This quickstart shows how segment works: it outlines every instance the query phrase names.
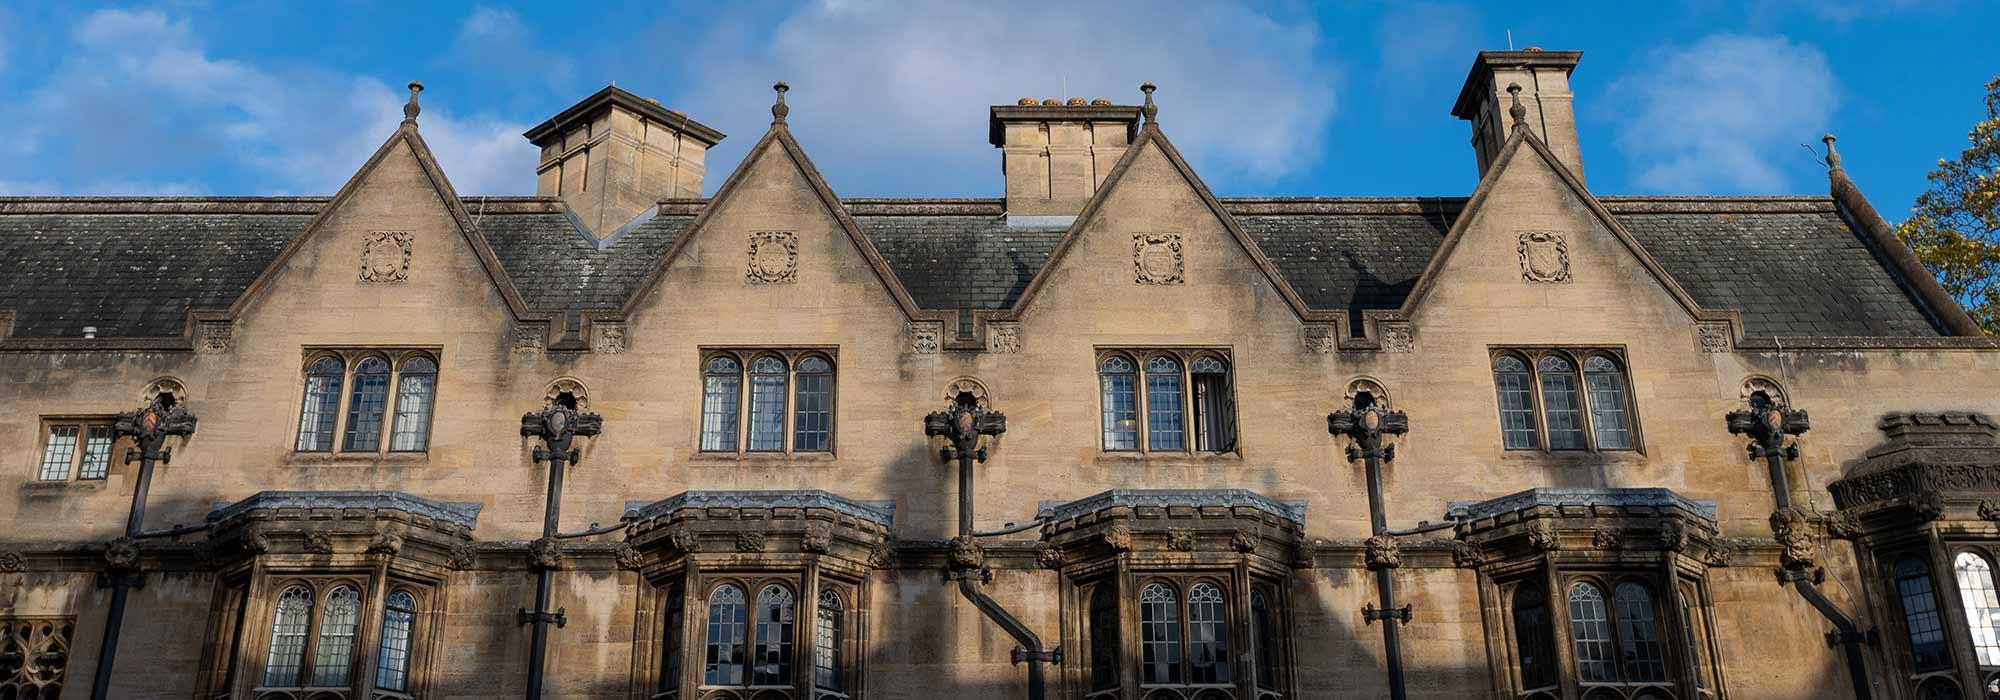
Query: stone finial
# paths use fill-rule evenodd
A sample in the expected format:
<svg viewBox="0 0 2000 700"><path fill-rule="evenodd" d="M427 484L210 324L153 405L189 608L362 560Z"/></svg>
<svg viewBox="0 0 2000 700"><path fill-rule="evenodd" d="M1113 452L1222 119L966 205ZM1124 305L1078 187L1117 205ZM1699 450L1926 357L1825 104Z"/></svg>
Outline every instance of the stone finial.
<svg viewBox="0 0 2000 700"><path fill-rule="evenodd" d="M1037 104L1036 98L1032 97L1022 97L1016 102L1017 106L1033 106Z"/></svg>
<svg viewBox="0 0 2000 700"><path fill-rule="evenodd" d="M1042 101L1041 105L1052 107L1061 105L1061 101L1054 98L1049 98Z"/></svg>
<svg viewBox="0 0 2000 700"><path fill-rule="evenodd" d="M1086 106L1088 103L1086 99L1081 97L1071 97L1066 102L1066 106Z"/></svg>
<svg viewBox="0 0 2000 700"><path fill-rule="evenodd" d="M1526 125L1526 118L1527 110L1522 104L1519 96L1522 91L1521 86L1517 83L1510 83L1506 89L1510 95L1511 101L1509 112L1513 125L1518 128Z"/></svg>
<svg viewBox="0 0 2000 700"><path fill-rule="evenodd" d="M1141 111L1147 124L1152 124L1156 122L1158 108L1154 101L1153 94L1157 88L1154 84L1149 81L1142 84L1140 88L1144 95L1144 103Z"/></svg>
<svg viewBox="0 0 2000 700"><path fill-rule="evenodd" d="M1826 147L1825 161L1829 171L1841 170L1842 169L1840 156L1835 147L1836 137L1830 133L1823 135L1822 140Z"/></svg>
<svg viewBox="0 0 2000 700"><path fill-rule="evenodd" d="M1090 104L1094 106L1111 106L1112 102L1107 98L1100 97L1092 100Z"/></svg>
<svg viewBox="0 0 2000 700"><path fill-rule="evenodd" d="M785 102L785 95L789 89L788 84L781 80L774 84L773 88L776 93L776 98L771 110L773 117L773 124L781 125L786 123L789 108Z"/></svg>
<svg viewBox="0 0 2000 700"><path fill-rule="evenodd" d="M421 110L419 102L419 93L425 88L419 81L412 81L407 85L410 92L408 100L403 108L404 118L403 123L415 125Z"/></svg>

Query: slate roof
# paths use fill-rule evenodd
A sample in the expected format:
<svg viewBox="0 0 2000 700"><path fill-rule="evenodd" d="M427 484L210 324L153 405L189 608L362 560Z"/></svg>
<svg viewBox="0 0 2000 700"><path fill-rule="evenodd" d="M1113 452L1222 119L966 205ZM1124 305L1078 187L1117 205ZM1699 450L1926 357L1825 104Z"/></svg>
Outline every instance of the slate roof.
<svg viewBox="0 0 2000 700"><path fill-rule="evenodd" d="M78 337L85 325L97 326L99 338L179 336L188 310L225 308L309 222L327 198L0 198L0 255L14 263L14 274L0 276L0 309L14 309L16 337ZM1739 310L1751 336L1938 336L1927 313L1825 197L1602 197L1603 204L1703 307ZM1311 308L1360 311L1400 307L1466 202L1463 198L1222 199L1222 203ZM921 200L855 199L843 203L918 304L929 309L1002 309L1014 304L1061 239L1063 227L1009 227L998 199ZM615 309L625 303L704 206L701 200L672 200L657 215L599 244L583 231L554 198L468 197L464 204L529 307L539 310Z"/></svg>

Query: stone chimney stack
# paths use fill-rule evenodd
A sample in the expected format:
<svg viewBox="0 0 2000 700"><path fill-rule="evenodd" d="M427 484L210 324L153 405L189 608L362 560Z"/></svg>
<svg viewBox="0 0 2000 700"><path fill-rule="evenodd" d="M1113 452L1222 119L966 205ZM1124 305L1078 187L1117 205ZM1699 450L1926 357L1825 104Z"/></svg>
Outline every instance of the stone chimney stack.
<svg viewBox="0 0 2000 700"><path fill-rule="evenodd" d="M657 103L613 86L609 86L526 132L524 136L542 150L537 170L537 195L561 197L590 231L601 241L665 198L702 196L705 151L719 142L725 135Z"/></svg>
<svg viewBox="0 0 2000 700"><path fill-rule="evenodd" d="M1070 98L1066 103L1052 99L1039 102L1025 97L1015 105L992 106L990 114L990 143L1002 149L1007 212L1011 221L1023 217L1076 217L1136 136L1140 107L1111 104L1107 99Z"/></svg>
<svg viewBox="0 0 2000 700"><path fill-rule="evenodd" d="M1471 142L1477 155L1479 174L1483 177L1509 135L1511 98L1507 91L1508 86L1518 84L1528 126L1581 181L1584 175L1579 146L1569 79L1581 56L1579 51L1544 51L1536 46L1520 51L1483 51L1479 53L1452 110L1454 116L1472 123Z"/></svg>

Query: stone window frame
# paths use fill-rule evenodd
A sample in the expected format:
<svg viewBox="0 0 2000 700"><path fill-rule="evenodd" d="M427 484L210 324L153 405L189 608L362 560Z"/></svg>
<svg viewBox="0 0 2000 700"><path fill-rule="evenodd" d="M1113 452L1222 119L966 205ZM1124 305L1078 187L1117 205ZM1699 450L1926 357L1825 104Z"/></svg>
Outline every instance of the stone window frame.
<svg viewBox="0 0 2000 700"><path fill-rule="evenodd" d="M21 665L10 674L0 675L0 691L8 691L8 697L26 697L31 692L40 697L52 697L47 689L72 690L72 694L81 694L82 688L69 688L67 672L75 655L73 645L76 629L76 616L28 615L0 614L0 649L10 649L22 652ZM41 672L52 670L47 678L41 677Z"/></svg>
<svg viewBox="0 0 2000 700"><path fill-rule="evenodd" d="M1290 573L1289 567L1226 561L1234 557L1207 558L1199 563L1186 562L1187 557L1137 555L1121 556L1064 570L1065 649L1075 649L1068 656L1077 660L1059 672L1074 675L1074 687L1083 689L1086 700L1134 700L1151 697L1162 690L1205 699L1219 691L1222 697L1250 700L1296 696L1289 692L1293 666L1290 658L1292 615L1289 597ZM1187 592L1195 583L1212 583L1222 588L1228 603L1226 617L1230 680L1223 684L1154 684L1144 682L1140 597L1147 584L1166 582L1177 592L1183 670L1189 666ZM1115 654L1111 661L1119 679L1106 688L1093 683L1092 643L1097 632L1090 623L1091 597L1103 586L1111 586L1117 606ZM1252 629L1251 592L1262 591L1277 627L1266 640L1257 640ZM1272 659L1271 687L1260 687L1259 662Z"/></svg>
<svg viewBox="0 0 2000 700"><path fill-rule="evenodd" d="M297 416L292 433L291 455L345 455L368 456L403 455L426 456L434 445L432 441L443 372L442 350L436 347L370 348L339 348L313 347L306 350L300 371L301 383L292 415ZM370 358L380 358L389 365L384 401L374 449L350 449L346 447L357 365ZM422 448L399 450L394 447L397 419L402 398L401 386L407 365L416 360L428 360L432 371L411 373L432 377L420 430ZM325 449L309 449L305 447L308 431L305 423L314 365L326 357L341 363L342 371L336 390L337 399L332 406L333 420L325 437Z"/></svg>
<svg viewBox="0 0 2000 700"><path fill-rule="evenodd" d="M1236 387L1239 369L1228 347L1154 347L1120 346L1097 348L1091 369L1098 399L1098 442L1101 453L1118 455L1240 455L1242 441ZM1153 428L1148 393L1149 364L1156 358L1168 358L1177 364L1180 386L1181 448L1153 448ZM1105 405L1104 364L1112 358L1120 358L1132 365L1134 413L1134 444L1132 448L1112 447L1107 439L1111 433L1103 426L1109 414ZM1194 371L1195 364L1206 359L1218 360L1224 368L1226 395L1220 399L1220 412L1205 407L1197 397L1196 376L1203 374ZM1214 436L1225 438L1226 443L1214 449L1201 448L1202 443ZM1222 421L1222 428L1203 428L1218 420Z"/></svg>
<svg viewBox="0 0 2000 700"><path fill-rule="evenodd" d="M114 426L115 416L99 415L48 415L40 417L38 449L34 450L30 482L51 485L88 482L102 484L117 466L124 464L124 453L133 446L131 439L117 434ZM58 447L57 433L65 428L74 432L68 437L67 456L62 462L62 473L52 476L51 451ZM101 471L91 470L88 445L98 433L109 437Z"/></svg>
<svg viewBox="0 0 2000 700"><path fill-rule="evenodd" d="M432 686L430 672L443 624L442 581L414 577L371 564L323 565L303 561L261 563L222 579L210 617L211 657L223 663L210 668L209 680L218 691L231 686L243 689L247 697L263 697L267 693L362 700L426 697ZM342 585L355 587L362 595L346 685L337 687L310 686L327 595ZM300 685L264 686L278 597L297 584L309 587L314 601L301 660ZM408 591L415 599L405 690L399 691L376 687L388 594Z"/></svg>
<svg viewBox="0 0 2000 700"><path fill-rule="evenodd" d="M1645 454L1645 444L1634 387L1632 368L1624 346L1565 346L1490 346L1487 369L1489 377L1495 377L1496 410L1500 410L1498 395L1497 371L1492 366L1503 357L1512 357L1526 365L1528 378L1528 409L1533 420L1534 445L1526 447L1506 446L1504 413L1501 417L1502 449L1509 452L1537 452L1547 454L1625 453ZM1550 445L1549 422L1542 381L1545 371L1540 366L1543 358L1560 357L1572 366L1567 375L1574 378L1579 429L1585 443L1583 448L1554 449ZM1624 447L1604 447L1598 430L1586 363L1593 357L1604 357L1616 366L1618 373L1629 446Z"/></svg>
<svg viewBox="0 0 2000 700"><path fill-rule="evenodd" d="M736 363L737 393L735 405L736 419L729 449L706 449L705 436L710 432L705 409L697 412L695 440L696 454L701 457L790 455L809 456L834 456L838 453L840 368L837 346L763 347L738 346L722 347L705 347L700 348L699 360L696 365L698 396L702 398L701 406L705 408L709 362L727 357ZM781 422L781 446L777 449L750 449L753 363L763 357L776 357L783 361L786 369ZM824 449L798 449L799 425L799 364L809 358L818 358L829 365L827 397L826 437Z"/></svg>
<svg viewBox="0 0 2000 700"><path fill-rule="evenodd" d="M2000 558L2000 539L1955 536L1911 538L1899 546L1877 541L1864 556L1881 587L1872 597L1875 607L1883 613L1883 637L1891 650L1892 673L1905 680L1912 697L1921 697L1930 684L1947 683L1955 690L1961 687L2000 687L2000 666L1979 663L1963 595L1956 574L1956 560L1962 553L1982 557L1992 568ZM1898 568L1904 562L1917 562L1929 579L1934 609L1943 631L1944 665L1933 669L1919 669L1915 666L1907 611L1900 596ZM1994 568L1995 583L2000 585L2000 568Z"/></svg>

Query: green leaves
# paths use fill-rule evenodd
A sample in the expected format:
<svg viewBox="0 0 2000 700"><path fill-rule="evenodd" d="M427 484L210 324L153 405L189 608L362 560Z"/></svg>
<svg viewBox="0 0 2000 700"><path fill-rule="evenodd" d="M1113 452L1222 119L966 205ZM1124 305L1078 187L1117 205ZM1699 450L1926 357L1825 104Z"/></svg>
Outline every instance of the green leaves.
<svg viewBox="0 0 2000 700"><path fill-rule="evenodd" d="M1918 196L1909 218L1896 228L1897 236L1910 246L1919 259L1989 335L2000 334L2000 76L1985 85L1986 118L1975 125L1969 134L1970 146L1954 160L1940 159L1938 167L1928 175L1931 188Z"/></svg>

